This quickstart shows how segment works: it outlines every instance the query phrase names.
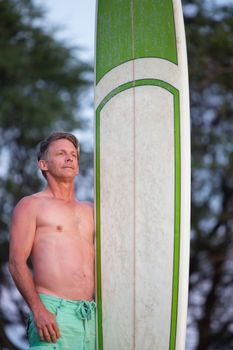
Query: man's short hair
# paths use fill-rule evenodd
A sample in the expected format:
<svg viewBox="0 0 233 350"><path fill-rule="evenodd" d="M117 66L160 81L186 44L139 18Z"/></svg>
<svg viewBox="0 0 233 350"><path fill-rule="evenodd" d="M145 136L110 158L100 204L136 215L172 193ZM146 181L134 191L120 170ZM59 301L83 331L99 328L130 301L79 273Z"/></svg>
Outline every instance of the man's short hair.
<svg viewBox="0 0 233 350"><path fill-rule="evenodd" d="M80 145L78 140L73 134L66 132L54 132L41 142L39 146L39 150L37 155L38 161L42 159L46 159L49 146L52 142L62 139L64 139L68 140L73 144L77 151L77 157L79 161L80 155ZM46 175L44 171L42 171L43 176L46 178Z"/></svg>

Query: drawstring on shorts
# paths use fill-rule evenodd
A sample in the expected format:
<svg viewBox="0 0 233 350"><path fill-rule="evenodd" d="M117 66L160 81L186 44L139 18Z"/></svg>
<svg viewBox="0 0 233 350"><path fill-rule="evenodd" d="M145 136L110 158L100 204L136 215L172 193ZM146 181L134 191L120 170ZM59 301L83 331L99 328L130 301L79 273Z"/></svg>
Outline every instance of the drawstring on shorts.
<svg viewBox="0 0 233 350"><path fill-rule="evenodd" d="M92 314L93 316L96 307L96 303L94 301L88 302L90 301L82 301L78 302L78 305L75 311L78 318L84 322L85 337L84 341L87 342L91 341L90 340L90 336L89 329L87 321L92 319Z"/></svg>

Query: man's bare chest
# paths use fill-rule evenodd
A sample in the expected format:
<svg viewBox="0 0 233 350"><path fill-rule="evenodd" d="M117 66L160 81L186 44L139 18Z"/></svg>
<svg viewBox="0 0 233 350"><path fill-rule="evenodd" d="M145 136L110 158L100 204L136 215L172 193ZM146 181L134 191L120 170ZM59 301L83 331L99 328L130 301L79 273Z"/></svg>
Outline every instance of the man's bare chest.
<svg viewBox="0 0 233 350"><path fill-rule="evenodd" d="M69 204L57 202L58 201L50 201L52 202L42 204L38 211L37 216L37 229L46 227L56 231L56 230L61 232L64 231L79 231L81 227L85 224L86 219L81 210L77 206Z"/></svg>
<svg viewBox="0 0 233 350"><path fill-rule="evenodd" d="M64 235L67 239L71 239L73 237L75 239L83 239L89 242L93 242L94 228L94 221L93 210L88 206L75 200L68 202L62 200L52 199L46 199L41 200L37 206L36 225L36 241L40 240L40 238L47 239L51 238L54 239L54 233L58 234L60 241Z"/></svg>

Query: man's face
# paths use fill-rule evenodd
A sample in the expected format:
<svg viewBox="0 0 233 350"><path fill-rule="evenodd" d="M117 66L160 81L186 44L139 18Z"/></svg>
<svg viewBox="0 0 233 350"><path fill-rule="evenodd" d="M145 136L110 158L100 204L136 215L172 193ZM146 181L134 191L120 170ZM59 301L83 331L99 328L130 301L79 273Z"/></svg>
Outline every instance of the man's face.
<svg viewBox="0 0 233 350"><path fill-rule="evenodd" d="M43 170L47 170L47 177L50 173L50 175L56 178L74 178L78 174L79 166L78 168L77 150L73 144L68 140L64 139L60 139L52 142L48 147L46 159L43 161L45 166Z"/></svg>

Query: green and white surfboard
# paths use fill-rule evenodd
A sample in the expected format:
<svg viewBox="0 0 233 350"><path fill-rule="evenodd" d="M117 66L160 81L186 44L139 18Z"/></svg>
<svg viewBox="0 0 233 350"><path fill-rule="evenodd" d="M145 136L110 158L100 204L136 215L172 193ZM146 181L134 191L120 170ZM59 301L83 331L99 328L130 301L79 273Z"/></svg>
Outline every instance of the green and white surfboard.
<svg viewBox="0 0 233 350"><path fill-rule="evenodd" d="M183 350L185 346L186 319L188 290L190 219L190 136L188 80L185 36L181 0L99 0L97 5L96 70L95 102L96 110L95 138L96 148L95 154L96 228L96 253L98 321L98 350Z"/></svg>

